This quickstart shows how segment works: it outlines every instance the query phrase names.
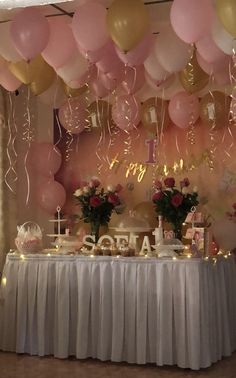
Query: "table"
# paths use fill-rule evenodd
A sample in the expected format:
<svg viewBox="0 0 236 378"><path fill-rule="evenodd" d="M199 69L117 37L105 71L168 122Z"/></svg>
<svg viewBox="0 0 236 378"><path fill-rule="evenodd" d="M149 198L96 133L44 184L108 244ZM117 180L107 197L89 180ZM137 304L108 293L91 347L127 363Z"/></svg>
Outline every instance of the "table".
<svg viewBox="0 0 236 378"><path fill-rule="evenodd" d="M219 259L215 262L198 259L175 260L169 259L61 256L33 255L23 256L8 254L3 274L1 289L0 330L0 350L41 356L50 355L63 359L73 355L80 359L91 357L102 360L121 361L140 364L153 363L160 365L171 365L176 364L180 367L194 369L205 368L225 356L229 356L236 348L236 266L233 257Z"/></svg>

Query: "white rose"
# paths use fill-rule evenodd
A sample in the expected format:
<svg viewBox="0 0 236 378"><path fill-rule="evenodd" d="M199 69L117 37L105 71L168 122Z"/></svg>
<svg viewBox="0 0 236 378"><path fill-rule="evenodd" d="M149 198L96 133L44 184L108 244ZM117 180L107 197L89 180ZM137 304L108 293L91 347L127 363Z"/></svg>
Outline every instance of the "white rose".
<svg viewBox="0 0 236 378"><path fill-rule="evenodd" d="M173 192L173 189L171 188L166 188L165 191L168 191Z"/></svg>
<svg viewBox="0 0 236 378"><path fill-rule="evenodd" d="M90 189L88 186L84 186L86 187L83 187L83 193L85 194L89 193Z"/></svg>
<svg viewBox="0 0 236 378"><path fill-rule="evenodd" d="M110 185L109 186L108 184L107 189L109 192L114 192L115 190L114 186Z"/></svg>
<svg viewBox="0 0 236 378"><path fill-rule="evenodd" d="M189 191L187 187L183 187L182 190L182 194L185 195L189 193Z"/></svg>
<svg viewBox="0 0 236 378"><path fill-rule="evenodd" d="M74 193L74 195L78 197L82 195L83 193L82 189L78 188L80 189L77 189Z"/></svg>
<svg viewBox="0 0 236 378"><path fill-rule="evenodd" d="M198 192L198 187L196 186L193 187L193 192L196 193Z"/></svg>

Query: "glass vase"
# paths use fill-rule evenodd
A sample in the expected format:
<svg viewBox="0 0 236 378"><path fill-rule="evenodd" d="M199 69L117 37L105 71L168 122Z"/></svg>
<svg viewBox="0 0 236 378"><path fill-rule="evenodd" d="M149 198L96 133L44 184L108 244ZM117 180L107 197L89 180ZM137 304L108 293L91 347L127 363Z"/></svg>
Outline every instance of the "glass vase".
<svg viewBox="0 0 236 378"><path fill-rule="evenodd" d="M175 236L175 238L181 241L182 239L182 223L173 223L173 229Z"/></svg>
<svg viewBox="0 0 236 378"><path fill-rule="evenodd" d="M95 243L97 243L99 239L100 223L100 222L95 221L97 222L92 222L90 223L91 229L91 235L94 235L95 237Z"/></svg>

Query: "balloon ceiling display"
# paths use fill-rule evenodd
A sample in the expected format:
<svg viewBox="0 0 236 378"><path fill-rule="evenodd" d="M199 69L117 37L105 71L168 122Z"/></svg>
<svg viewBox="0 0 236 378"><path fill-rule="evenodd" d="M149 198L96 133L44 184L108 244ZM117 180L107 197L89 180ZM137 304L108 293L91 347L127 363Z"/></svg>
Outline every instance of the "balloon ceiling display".
<svg viewBox="0 0 236 378"><path fill-rule="evenodd" d="M234 0L217 1L207 0L173 0L170 9L170 23L158 25L154 34L150 14L149 3L138 0L113 0L107 8L102 1L82 0L77 2L78 6L72 18L57 17L47 18L41 8L33 5L60 2L47 0L0 1L0 8L15 7L19 6L24 7L13 15L12 20L0 25L0 34L4 36L0 41L0 83L7 91L15 91L22 83L28 86L33 94L54 107L60 107L59 116L62 126L69 132L76 134L83 132L89 122L87 118L90 113L94 115L93 120L112 117L113 122L122 130L129 132L136 128L141 121L146 129L154 133L169 121L169 117L178 128L189 128L199 117L199 105L198 98L207 93L213 84L217 84L221 93L224 93L224 86L236 84L231 66L235 67L235 33L236 6ZM201 105L201 117L209 124L208 114L203 115L205 107ZM221 113L217 118L217 123L228 119L228 113L224 118ZM102 102L109 103L107 116ZM213 102L219 109L218 96ZM228 106L224 106L224 112L228 112ZM77 101L83 93L83 100Z"/></svg>

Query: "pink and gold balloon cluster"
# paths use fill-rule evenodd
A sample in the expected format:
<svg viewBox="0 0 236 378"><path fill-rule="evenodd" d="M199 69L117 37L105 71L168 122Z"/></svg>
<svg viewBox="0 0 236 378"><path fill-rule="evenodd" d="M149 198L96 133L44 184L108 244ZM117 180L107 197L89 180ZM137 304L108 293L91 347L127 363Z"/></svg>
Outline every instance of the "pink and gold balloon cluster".
<svg viewBox="0 0 236 378"><path fill-rule="evenodd" d="M211 0L174 0L170 12L171 25L161 27L158 34L152 35L147 7L141 0L114 0L108 10L99 1L83 1L76 11L70 25L61 17L48 19L43 16L39 8L30 7L19 11L12 21L0 25L0 31L3 36L0 43L0 84L9 91L14 91L23 83L28 85L35 95L43 95L51 89L59 76L64 83L65 93L70 97L77 96L88 89L95 99L103 99L113 95L113 103L111 112L113 120L118 127L128 132L138 125L141 119L145 121L149 116L152 120L151 125L162 113L180 127L185 128L194 123L200 115L207 124L220 127L228 116L229 108L229 100L222 91L214 92L205 95L199 104L198 93L211 82L220 86L228 85L232 79L230 72L231 57L234 53L234 39L236 35L234 20L236 16L236 8L234 0L221 1L217 0L215 8ZM80 133L84 128L86 115L84 109L87 105L81 97L79 101L62 105L61 122L72 133ZM161 98L162 106L156 115L150 109L155 108L150 98ZM168 112L164 111L166 99L170 100ZM75 111L72 122L70 114ZM141 101L145 103L141 110Z"/></svg>

